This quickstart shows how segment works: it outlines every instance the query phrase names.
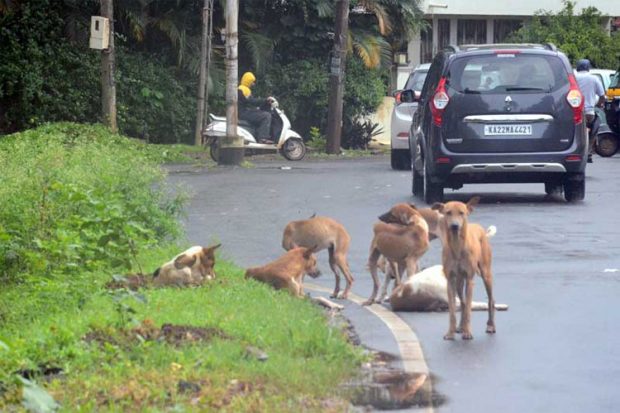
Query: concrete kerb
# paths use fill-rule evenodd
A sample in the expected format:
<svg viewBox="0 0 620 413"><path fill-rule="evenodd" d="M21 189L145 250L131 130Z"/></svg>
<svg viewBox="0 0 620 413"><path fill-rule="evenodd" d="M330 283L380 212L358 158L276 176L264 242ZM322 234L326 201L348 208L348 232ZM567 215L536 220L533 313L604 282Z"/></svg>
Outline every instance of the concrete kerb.
<svg viewBox="0 0 620 413"><path fill-rule="evenodd" d="M427 363L426 363L420 342L414 331L395 313L388 310L380 305L372 304L374 305L364 307L380 319L388 328L392 333L397 344L399 350L404 372L415 375L422 375L426 378L423 387L429 399L427 405L420 410L426 413L432 413L434 410L432 406L432 384ZM304 288L318 292L331 293L332 290L313 284L305 283ZM361 306L365 299L353 293L349 293L349 300Z"/></svg>

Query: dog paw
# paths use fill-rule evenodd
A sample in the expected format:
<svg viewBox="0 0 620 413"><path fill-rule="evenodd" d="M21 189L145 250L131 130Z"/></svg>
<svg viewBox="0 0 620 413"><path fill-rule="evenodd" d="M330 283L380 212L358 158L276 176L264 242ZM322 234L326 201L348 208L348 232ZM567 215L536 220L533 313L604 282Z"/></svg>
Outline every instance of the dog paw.
<svg viewBox="0 0 620 413"><path fill-rule="evenodd" d="M495 334L496 332L495 326L493 325L487 325L486 332L486 333L491 334Z"/></svg>
<svg viewBox="0 0 620 413"><path fill-rule="evenodd" d="M454 337L454 333L446 333L448 334L444 335L443 339L445 340L449 340L453 341L455 339Z"/></svg>
<svg viewBox="0 0 620 413"><path fill-rule="evenodd" d="M465 340L471 340L473 339L473 335L472 334L468 332L464 332L463 334L462 332L462 339Z"/></svg>
<svg viewBox="0 0 620 413"><path fill-rule="evenodd" d="M364 301L362 304L362 306L368 306L374 304L375 301L372 299L371 299Z"/></svg>

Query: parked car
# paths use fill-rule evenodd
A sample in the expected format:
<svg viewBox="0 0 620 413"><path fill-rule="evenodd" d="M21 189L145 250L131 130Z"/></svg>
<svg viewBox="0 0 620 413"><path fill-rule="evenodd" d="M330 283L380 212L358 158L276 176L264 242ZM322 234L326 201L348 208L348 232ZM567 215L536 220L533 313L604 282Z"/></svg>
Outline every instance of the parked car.
<svg viewBox="0 0 620 413"><path fill-rule="evenodd" d="M429 203L443 200L444 188L458 189L468 183L544 183L546 193L564 192L565 199L570 202L581 200L585 197L585 176L587 145L587 136L583 111L584 100L567 57L552 45L514 44L451 46L436 55L432 63L419 98L410 90L403 91L400 100L420 102L410 129L410 144L413 168L412 175L412 192Z"/></svg>
<svg viewBox="0 0 620 413"><path fill-rule="evenodd" d="M391 168L397 170L403 170L410 169L411 165L411 161L408 136L413 114L417 108L418 102L403 102L400 98L402 90L394 92L395 102L391 117ZM417 66L410 74L403 90L414 90L414 94L420 94L423 85L431 63L426 63Z"/></svg>
<svg viewBox="0 0 620 413"><path fill-rule="evenodd" d="M609 69L590 69L589 73L594 75L598 77L601 81L605 91L608 89L611 83L613 77L615 73L615 70Z"/></svg>

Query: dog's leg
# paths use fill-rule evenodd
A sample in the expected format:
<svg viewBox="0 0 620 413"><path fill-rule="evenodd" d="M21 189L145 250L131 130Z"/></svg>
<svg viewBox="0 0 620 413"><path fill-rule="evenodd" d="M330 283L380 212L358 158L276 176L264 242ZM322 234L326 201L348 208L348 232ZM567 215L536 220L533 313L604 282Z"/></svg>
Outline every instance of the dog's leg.
<svg viewBox="0 0 620 413"><path fill-rule="evenodd" d="M392 275L391 271L394 271L391 269L391 265L388 265L386 271L385 270L384 282L383 284L381 293L379 297L378 302L380 302L387 301L388 297L387 293L388 287L391 281ZM395 287L396 289L396 284Z"/></svg>
<svg viewBox="0 0 620 413"><path fill-rule="evenodd" d="M494 321L495 304L492 289L492 273L489 265L489 268L486 268L485 271L481 271L481 276L482 276L488 298L488 306L489 304L488 313L488 319L487 324L486 333L492 334L496 332Z"/></svg>
<svg viewBox="0 0 620 413"><path fill-rule="evenodd" d="M456 329L456 307L455 299L456 281L456 275L453 273L449 273L447 276L447 293L448 299L449 321L449 328L448 332L444 336L444 340L454 340L454 336Z"/></svg>
<svg viewBox="0 0 620 413"><path fill-rule="evenodd" d="M388 261L388 265L392 274L393 274L395 288L402 284L402 269L403 267L401 263L396 262L392 261Z"/></svg>
<svg viewBox="0 0 620 413"><path fill-rule="evenodd" d="M463 318L464 310L463 303L465 302L463 297L464 285L465 280L462 276L461 278L458 278L457 283L457 289L456 289L459 301L458 300L461 313L460 323L456 331L458 333L462 333L464 325L464 316Z"/></svg>
<svg viewBox="0 0 620 413"><path fill-rule="evenodd" d="M303 293L302 293L300 284L294 279L290 279L287 286L289 291L293 296L302 297L303 297Z"/></svg>
<svg viewBox="0 0 620 413"><path fill-rule="evenodd" d="M377 273L377 263L378 259L381 254L376 248L373 248L369 257L368 266L370 270L373 281L373 290L371 295L368 300L361 305L370 305L374 303L378 290L379 285L379 281Z"/></svg>
<svg viewBox="0 0 620 413"><path fill-rule="evenodd" d="M406 266L407 276L408 279L412 279L417 272L418 267L417 265L417 261L414 257L410 257L406 262Z"/></svg>
<svg viewBox="0 0 620 413"><path fill-rule="evenodd" d="M354 278L350 270L346 257L346 253L340 252L335 252L335 260L337 265L340 269L344 276L346 280L346 286L341 298L346 299L352 287L353 281L354 283Z"/></svg>
<svg viewBox="0 0 620 413"><path fill-rule="evenodd" d="M473 339L471 331L471 309L473 297L474 275L467 275L466 285L465 300L467 301L461 303L461 311L462 339L467 340Z"/></svg>
<svg viewBox="0 0 620 413"><path fill-rule="evenodd" d="M337 269L336 260L334 252L334 247L333 245L328 248L329 258L329 264L334 274L335 278L335 288L330 298L338 298L340 290L340 276Z"/></svg>

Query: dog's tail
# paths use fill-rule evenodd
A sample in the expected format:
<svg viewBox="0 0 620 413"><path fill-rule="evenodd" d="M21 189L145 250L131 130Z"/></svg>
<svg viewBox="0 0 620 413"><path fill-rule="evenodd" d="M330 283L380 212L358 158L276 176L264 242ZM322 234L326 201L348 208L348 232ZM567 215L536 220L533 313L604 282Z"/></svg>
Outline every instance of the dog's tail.
<svg viewBox="0 0 620 413"><path fill-rule="evenodd" d="M487 232L486 233L489 238L493 237L497 232L497 230L496 226L492 225L487 228Z"/></svg>

